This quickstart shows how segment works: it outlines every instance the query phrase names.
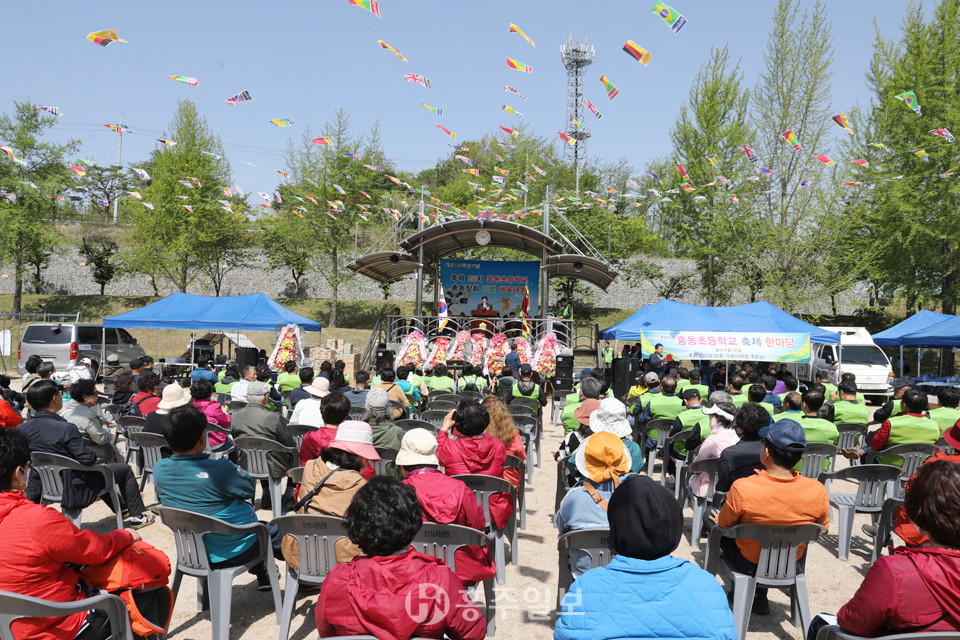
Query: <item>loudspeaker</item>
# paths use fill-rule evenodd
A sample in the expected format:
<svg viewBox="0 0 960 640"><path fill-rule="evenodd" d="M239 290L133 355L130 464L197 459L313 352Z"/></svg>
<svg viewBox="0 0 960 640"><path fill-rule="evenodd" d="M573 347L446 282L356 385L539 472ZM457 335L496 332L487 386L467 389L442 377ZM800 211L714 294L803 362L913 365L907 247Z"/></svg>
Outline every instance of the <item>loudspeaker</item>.
<svg viewBox="0 0 960 640"><path fill-rule="evenodd" d="M574 356L570 355L560 355L556 357L556 371L555 376L561 378L572 378L573 376Z"/></svg>
<svg viewBox="0 0 960 640"><path fill-rule="evenodd" d="M624 398L632 385L637 373L641 368L641 360L634 358L616 358L613 362L613 378L612 387L614 392L614 396L619 399Z"/></svg>
<svg viewBox="0 0 960 640"><path fill-rule="evenodd" d="M393 350L381 349L376 350L375 370L379 371L381 367L384 363L392 363L395 359L395 355Z"/></svg>
<svg viewBox="0 0 960 640"><path fill-rule="evenodd" d="M234 357L236 360L238 365L242 371L245 366L256 366L258 362L258 358L259 350L254 347L236 347Z"/></svg>
<svg viewBox="0 0 960 640"><path fill-rule="evenodd" d="M572 378L568 377L555 377L553 380L553 385L554 391L565 391L569 392L573 390L573 382Z"/></svg>

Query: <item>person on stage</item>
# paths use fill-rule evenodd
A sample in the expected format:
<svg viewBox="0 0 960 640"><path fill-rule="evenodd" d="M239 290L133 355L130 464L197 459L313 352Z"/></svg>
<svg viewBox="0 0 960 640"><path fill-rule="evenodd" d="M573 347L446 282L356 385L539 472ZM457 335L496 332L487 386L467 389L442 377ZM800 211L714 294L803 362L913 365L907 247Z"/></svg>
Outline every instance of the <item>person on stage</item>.
<svg viewBox="0 0 960 640"><path fill-rule="evenodd" d="M493 310L493 308L489 301L487 296L482 296L480 304L476 308L476 310L483 311L489 311Z"/></svg>

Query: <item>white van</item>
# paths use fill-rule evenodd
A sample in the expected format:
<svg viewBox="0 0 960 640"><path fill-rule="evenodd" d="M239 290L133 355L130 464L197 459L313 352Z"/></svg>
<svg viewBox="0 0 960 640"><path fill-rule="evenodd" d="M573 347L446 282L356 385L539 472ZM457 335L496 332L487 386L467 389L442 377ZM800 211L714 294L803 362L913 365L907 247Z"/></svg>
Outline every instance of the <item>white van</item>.
<svg viewBox="0 0 960 640"><path fill-rule="evenodd" d="M888 396L892 394L892 386L894 379L891 363L886 355L873 341L869 332L864 327L819 327L825 330L841 334L841 345L834 345L813 343L810 363L791 363L788 368L802 382L809 384L815 381L815 374L819 371L826 371L832 384L838 384L843 373L855 373L858 390L867 396Z"/></svg>

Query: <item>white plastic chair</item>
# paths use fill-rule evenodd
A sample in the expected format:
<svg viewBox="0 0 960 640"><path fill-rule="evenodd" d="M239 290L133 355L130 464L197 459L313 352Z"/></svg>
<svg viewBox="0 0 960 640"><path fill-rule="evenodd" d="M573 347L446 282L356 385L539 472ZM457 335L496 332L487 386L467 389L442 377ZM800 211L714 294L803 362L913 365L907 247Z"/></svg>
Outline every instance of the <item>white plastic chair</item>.
<svg viewBox="0 0 960 640"><path fill-rule="evenodd" d="M104 593L90 598L69 602L54 602L19 594L0 591L0 640L15 640L11 626L14 621L21 618L38 618L61 617L90 610L102 610L108 615L112 640L134 640L125 603L119 596Z"/></svg>

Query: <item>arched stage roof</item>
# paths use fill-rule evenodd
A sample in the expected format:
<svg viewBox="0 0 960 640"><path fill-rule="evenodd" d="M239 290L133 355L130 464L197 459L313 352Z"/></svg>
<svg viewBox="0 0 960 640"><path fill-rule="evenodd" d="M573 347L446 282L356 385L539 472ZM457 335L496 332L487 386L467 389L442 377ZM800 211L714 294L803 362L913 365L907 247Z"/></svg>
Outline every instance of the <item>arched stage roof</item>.
<svg viewBox="0 0 960 640"><path fill-rule="evenodd" d="M562 243L534 228L508 221L467 219L434 225L400 242L400 246L405 252L383 251L364 255L348 265L349 269L385 284L393 282L417 271L420 266L416 257L422 247L424 270L430 273L437 260L458 251L474 248L494 247L514 249L542 259L544 249L548 257L540 269L546 269L549 277L573 277L589 282L605 291L618 275L604 260L578 254L563 254L564 247ZM490 234L489 241L483 244L477 241L477 234L482 230Z"/></svg>

